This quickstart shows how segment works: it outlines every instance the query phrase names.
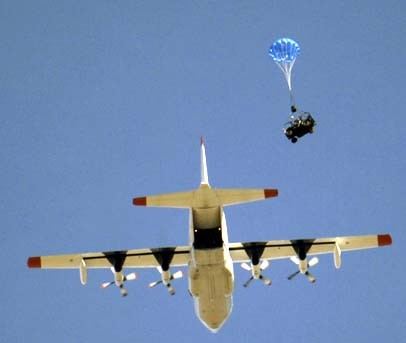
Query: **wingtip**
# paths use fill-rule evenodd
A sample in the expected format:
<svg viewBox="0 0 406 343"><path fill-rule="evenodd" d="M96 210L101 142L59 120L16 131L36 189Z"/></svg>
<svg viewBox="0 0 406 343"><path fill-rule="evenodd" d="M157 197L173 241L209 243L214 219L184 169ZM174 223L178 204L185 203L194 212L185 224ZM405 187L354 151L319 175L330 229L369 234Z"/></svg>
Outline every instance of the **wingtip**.
<svg viewBox="0 0 406 343"><path fill-rule="evenodd" d="M392 238L390 234L384 234L382 235L378 235L378 246L387 246L392 244Z"/></svg>
<svg viewBox="0 0 406 343"><path fill-rule="evenodd" d="M133 199L133 205L138 206L146 206L147 202L147 198L145 197L138 197Z"/></svg>
<svg viewBox="0 0 406 343"><path fill-rule="evenodd" d="M30 268L41 268L41 258L39 257L29 257L27 261L27 266Z"/></svg>
<svg viewBox="0 0 406 343"><path fill-rule="evenodd" d="M276 189L264 189L264 197L267 198L274 197L278 196L278 190Z"/></svg>

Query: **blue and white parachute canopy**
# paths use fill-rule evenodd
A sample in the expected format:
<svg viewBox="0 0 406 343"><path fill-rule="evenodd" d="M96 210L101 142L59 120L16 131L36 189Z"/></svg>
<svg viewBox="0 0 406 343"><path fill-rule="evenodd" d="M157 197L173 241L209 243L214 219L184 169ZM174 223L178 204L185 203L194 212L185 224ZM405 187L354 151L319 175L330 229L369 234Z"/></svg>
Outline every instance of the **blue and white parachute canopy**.
<svg viewBox="0 0 406 343"><path fill-rule="evenodd" d="M289 38L280 38L273 43L269 50L269 54L283 72L285 77L288 84L289 89L291 92L291 71L297 56L299 56L301 49L297 42Z"/></svg>
<svg viewBox="0 0 406 343"><path fill-rule="evenodd" d="M275 62L284 62L289 63L293 62L300 53L300 47L298 43L293 40L289 38L280 38L273 43L269 50L269 54Z"/></svg>

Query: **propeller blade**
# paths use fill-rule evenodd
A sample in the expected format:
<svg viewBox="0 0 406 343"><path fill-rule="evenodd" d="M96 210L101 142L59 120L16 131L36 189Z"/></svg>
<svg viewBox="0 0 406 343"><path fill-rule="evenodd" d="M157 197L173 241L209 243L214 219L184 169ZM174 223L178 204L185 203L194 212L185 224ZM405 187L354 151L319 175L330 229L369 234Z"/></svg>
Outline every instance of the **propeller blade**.
<svg viewBox="0 0 406 343"><path fill-rule="evenodd" d="M136 273L131 273L129 274L124 277L124 281L130 281L135 280L137 276Z"/></svg>
<svg viewBox="0 0 406 343"><path fill-rule="evenodd" d="M169 293L169 294L173 296L175 294L175 290L171 284L169 284L167 285Z"/></svg>
<svg viewBox="0 0 406 343"><path fill-rule="evenodd" d="M152 288L156 286L157 285L162 283L162 280L158 280L160 281L157 281L149 283L149 288Z"/></svg>
<svg viewBox="0 0 406 343"><path fill-rule="evenodd" d="M251 271L251 266L249 265L245 262L243 263L241 263L241 267L245 270L247 271Z"/></svg>
<svg viewBox="0 0 406 343"><path fill-rule="evenodd" d="M261 262L260 269L263 270L264 270L269 267L269 262L268 260L264 260Z"/></svg>
<svg viewBox="0 0 406 343"><path fill-rule="evenodd" d="M252 275L244 284L243 286L245 287L245 288L249 286L249 285L252 281L254 278Z"/></svg>
<svg viewBox="0 0 406 343"><path fill-rule="evenodd" d="M295 272L288 277L288 280L292 280L294 277L300 273L299 269L298 271Z"/></svg>
<svg viewBox="0 0 406 343"><path fill-rule="evenodd" d="M127 290L121 285L120 288L121 295L124 297L126 297L128 294Z"/></svg>
<svg viewBox="0 0 406 343"><path fill-rule="evenodd" d="M109 282L103 283L99 286L104 289L105 288L106 288L114 284L115 282L113 281L111 282Z"/></svg>
<svg viewBox="0 0 406 343"><path fill-rule="evenodd" d="M171 280L176 279L182 278L184 276L183 272L179 270L180 271L175 272L177 273L172 274L171 279Z"/></svg>
<svg viewBox="0 0 406 343"><path fill-rule="evenodd" d="M309 267L313 267L315 265L319 262L319 259L317 257L313 257L309 262L308 265Z"/></svg>
<svg viewBox="0 0 406 343"><path fill-rule="evenodd" d="M308 280L310 280L308 281L312 283L316 282L316 278L308 271L304 274L306 275Z"/></svg>
<svg viewBox="0 0 406 343"><path fill-rule="evenodd" d="M269 278L263 277L265 276L260 275L260 280L262 280L265 285L270 286L272 282Z"/></svg>
<svg viewBox="0 0 406 343"><path fill-rule="evenodd" d="M297 265L299 265L300 261L298 257L296 256L294 256L290 258L292 262L296 264Z"/></svg>

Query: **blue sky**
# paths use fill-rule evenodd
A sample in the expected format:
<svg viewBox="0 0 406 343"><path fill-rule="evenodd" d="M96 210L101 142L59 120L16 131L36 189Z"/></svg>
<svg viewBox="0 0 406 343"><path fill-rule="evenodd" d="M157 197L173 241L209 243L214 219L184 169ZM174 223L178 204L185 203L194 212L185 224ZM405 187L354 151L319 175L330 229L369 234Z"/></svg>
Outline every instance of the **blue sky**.
<svg viewBox="0 0 406 343"><path fill-rule="evenodd" d="M314 342L397 342L405 338L405 202L404 106L405 4L400 1L326 1L225 1L221 2L107 1L4 1L0 3L0 75L1 201L0 257L3 263L0 291L1 342L84 342L190 340L197 342L264 340L276 342L297 342L305 339ZM265 274L274 280L270 289L257 282L245 289L241 286L250 275L237 266L233 313L219 334L213 336L195 317L192 300L188 294L186 278L176 282L177 295L171 298L164 289L149 290L146 285L160 276L155 270L139 270L139 279L128 285L129 297L121 298L117 289L100 290L99 284L112 278L110 270L89 271L89 284L81 287L78 271L30 271L26 266L27 256L181 245L188 243L188 211L132 207L132 197L197 188L200 179L199 136L205 135L210 182L215 187L250 187L279 188L279 198L226 209L230 241L245 241L391 233L395 242L392 247L344 254L342 269L335 270L332 256L322 256L313 271L319 282L311 286L303 277L290 282L285 278L296 269L290 261L274 261ZM289 117L289 94L282 73L266 54L275 39L286 36L295 39L303 48L291 75L298 107L313 114L318 123L314 134L293 145L282 135L282 127Z"/></svg>

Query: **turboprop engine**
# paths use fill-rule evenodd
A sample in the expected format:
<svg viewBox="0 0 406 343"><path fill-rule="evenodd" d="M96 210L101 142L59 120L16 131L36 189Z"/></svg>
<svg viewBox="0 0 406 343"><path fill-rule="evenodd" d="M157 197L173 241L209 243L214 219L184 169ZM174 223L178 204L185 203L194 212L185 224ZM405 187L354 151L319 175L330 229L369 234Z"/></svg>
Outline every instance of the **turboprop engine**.
<svg viewBox="0 0 406 343"><path fill-rule="evenodd" d="M114 276L114 281L108 282L101 284L101 288L106 288L114 284L118 287L120 288L121 295L124 297L128 295L127 291L124 287L124 282L137 279L136 278L136 273L131 273L125 276L122 270L118 271L113 268L112 266L111 270Z"/></svg>
<svg viewBox="0 0 406 343"><path fill-rule="evenodd" d="M161 276L161 280L149 283L149 287L152 288L159 284L162 284L166 286L170 295L174 295L175 294L175 290L171 283L172 280L177 279L183 277L183 273L182 271L178 271L173 274L170 273L170 269L166 270L163 270L161 266L156 269L160 272Z"/></svg>
<svg viewBox="0 0 406 343"><path fill-rule="evenodd" d="M261 280L264 284L269 286L272 282L269 278L265 277L262 275L262 271L266 269L269 265L269 264L268 260L264 260L260 263L254 265L251 261L251 265L250 265L246 263L245 262L241 264L241 266L244 270L252 272L252 276L244 283L243 287L248 287L252 280L257 279Z"/></svg>
<svg viewBox="0 0 406 343"><path fill-rule="evenodd" d="M297 265L299 270L295 272L288 277L289 280L292 280L295 276L299 274L299 273L306 276L309 281L309 282L314 283L317 279L307 270L317 264L320 260L316 257L314 257L309 261L307 261L307 258L301 259L296 256L293 257L291 257L291 261Z"/></svg>
<svg viewBox="0 0 406 343"><path fill-rule="evenodd" d="M246 287L254 280L261 280L264 284L269 286L273 282L268 278L262 275L262 271L269 267L269 261L265 259L261 260L264 251L266 246L266 242L251 242L249 243L244 243L243 245L244 249L250 260L250 265L244 262L240 266L245 270L251 272L251 277L245 282L243 286Z"/></svg>

